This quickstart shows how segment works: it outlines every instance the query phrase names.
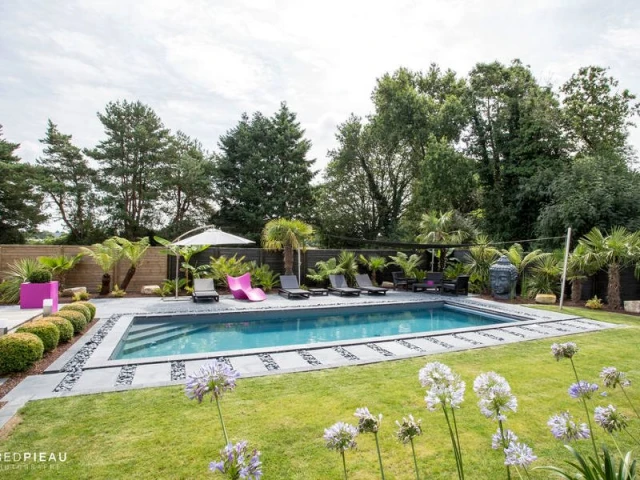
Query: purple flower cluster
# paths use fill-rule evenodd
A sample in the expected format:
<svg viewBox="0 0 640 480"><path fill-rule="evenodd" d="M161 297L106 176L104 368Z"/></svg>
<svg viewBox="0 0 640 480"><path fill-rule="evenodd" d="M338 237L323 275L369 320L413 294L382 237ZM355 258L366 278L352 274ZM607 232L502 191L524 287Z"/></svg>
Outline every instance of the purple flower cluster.
<svg viewBox="0 0 640 480"><path fill-rule="evenodd" d="M626 378L626 373L618 371L615 367L604 367L599 375L602 380L605 387L612 388L616 388L617 386L626 387L632 383Z"/></svg>
<svg viewBox="0 0 640 480"><path fill-rule="evenodd" d="M417 422L411 414L408 418L403 417L402 422L397 421L395 422L398 427L396 434L396 438L404 444L409 443L413 438L422 434L422 431L420 425L421 419L417 420Z"/></svg>
<svg viewBox="0 0 640 480"><path fill-rule="evenodd" d="M464 399L464 394L466 386L459 376L453 374L449 367L438 362L433 362L428 364L419 371L419 379L423 387L429 388L425 397L427 408L432 411L436 410L440 404L444 407L459 408Z"/></svg>
<svg viewBox="0 0 640 480"><path fill-rule="evenodd" d="M507 419L505 412L517 412L517 399L511 392L511 388L505 378L494 372L482 373L475 379L473 388L479 398L478 406L485 417L503 421Z"/></svg>
<svg viewBox="0 0 640 480"><path fill-rule="evenodd" d="M594 417L596 423L609 433L613 433L615 431L621 431L627 427L627 420L626 416L616 410L614 406L610 405L607 407L601 407L599 406L595 408Z"/></svg>
<svg viewBox="0 0 640 480"><path fill-rule="evenodd" d="M188 378L185 389L185 393L189 399L197 399L200 404L203 400L207 394L211 394L211 400L221 397L225 391L230 391L234 389L236 385L236 380L240 374L223 361L214 360L213 362L204 365L196 372Z"/></svg>
<svg viewBox="0 0 640 480"><path fill-rule="evenodd" d="M558 361L564 358L570 359L578 352L578 348L576 344L572 342L569 342L560 344L554 343L551 347L552 353L556 359Z"/></svg>
<svg viewBox="0 0 640 480"><path fill-rule="evenodd" d="M495 450L503 448L503 439L499 427L496 432L492 437L492 448ZM518 440L517 434L508 429L504 431L505 441L507 445Z"/></svg>
<svg viewBox="0 0 640 480"><path fill-rule="evenodd" d="M555 415L548 420L547 425L551 428L551 432L557 440L571 441L591 438L590 437L590 431L587 424L583 423L579 425L574 422L572 416L567 412Z"/></svg>
<svg viewBox="0 0 640 480"><path fill-rule="evenodd" d="M580 399L591 399L594 392L598 390L598 384L593 384L583 380L580 381L571 385L568 390L569 395L573 398Z"/></svg>
<svg viewBox="0 0 640 480"><path fill-rule="evenodd" d="M358 434L358 430L355 426L342 422L338 422L325 430L323 438L326 442L326 447L330 449L342 452L348 449L355 449L357 446L355 438Z"/></svg>
<svg viewBox="0 0 640 480"><path fill-rule="evenodd" d="M508 447L504 449L505 457L505 465L514 466L520 466L525 467L529 465L537 459L530 447L523 443L519 443L511 442Z"/></svg>
<svg viewBox="0 0 640 480"><path fill-rule="evenodd" d="M379 429L382 419L382 414L379 414L378 417L373 416L369 411L367 407L357 408L354 415L359 419L358 428L359 433L377 433Z"/></svg>
<svg viewBox="0 0 640 480"><path fill-rule="evenodd" d="M249 454L247 441L241 441L234 445L228 444L220 452L220 461L210 463L209 469L214 472L223 474L232 480L260 480L262 474L260 458L260 452L255 449Z"/></svg>

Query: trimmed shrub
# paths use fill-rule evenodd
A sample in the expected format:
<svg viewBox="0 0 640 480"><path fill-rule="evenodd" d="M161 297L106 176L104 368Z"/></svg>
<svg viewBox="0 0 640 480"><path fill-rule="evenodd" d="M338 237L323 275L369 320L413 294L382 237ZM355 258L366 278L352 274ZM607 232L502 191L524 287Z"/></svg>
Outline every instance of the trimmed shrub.
<svg viewBox="0 0 640 480"><path fill-rule="evenodd" d="M61 317L55 316L49 316L44 319L53 324L58 328L60 335L60 342L68 342L73 338L74 334L74 329L73 324L69 321Z"/></svg>
<svg viewBox="0 0 640 480"><path fill-rule="evenodd" d="M55 315L59 317L63 318L69 321L73 326L74 330L74 334L82 333L87 324L86 318L83 313L71 310L59 310Z"/></svg>
<svg viewBox="0 0 640 480"><path fill-rule="evenodd" d="M29 274L26 280L31 283L46 283L51 281L52 277L51 273L46 270L35 270Z"/></svg>
<svg viewBox="0 0 640 480"><path fill-rule="evenodd" d="M43 357L44 347L42 340L36 335L29 333L11 333L0 337L0 374L24 371Z"/></svg>
<svg viewBox="0 0 640 480"><path fill-rule="evenodd" d="M31 333L37 336L41 339L44 346L44 351L47 352L56 348L60 339L60 333L56 325L45 320L37 320L24 324L15 331L22 333Z"/></svg>
<svg viewBox="0 0 640 480"><path fill-rule="evenodd" d="M59 310L61 311L70 310L79 312L83 314L87 323L91 322L92 316L91 311L87 306L76 303L72 303L64 306Z"/></svg>
<svg viewBox="0 0 640 480"><path fill-rule="evenodd" d="M91 319L92 321L95 317L96 313L96 308L94 304L90 302L82 301L78 302L75 302L75 304L80 305L86 306L90 311L91 313Z"/></svg>
<svg viewBox="0 0 640 480"><path fill-rule="evenodd" d="M77 302L89 300L91 298L89 293L85 292L78 292L73 295L72 300L73 302Z"/></svg>

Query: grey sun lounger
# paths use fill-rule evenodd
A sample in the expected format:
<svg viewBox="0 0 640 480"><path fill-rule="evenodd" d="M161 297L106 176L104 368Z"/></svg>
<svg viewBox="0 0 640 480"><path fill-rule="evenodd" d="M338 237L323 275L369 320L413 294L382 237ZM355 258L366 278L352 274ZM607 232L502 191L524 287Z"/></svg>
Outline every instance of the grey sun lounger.
<svg viewBox="0 0 640 480"><path fill-rule="evenodd" d="M346 280L344 275L329 275L331 286L329 287L329 291L335 293L339 293L340 296L347 295L360 296L361 290L354 288L348 287Z"/></svg>
<svg viewBox="0 0 640 480"><path fill-rule="evenodd" d="M195 303L199 300L208 300L219 301L219 296L215 289L213 279L207 278L200 279L194 279L193 284L193 289L192 298Z"/></svg>
<svg viewBox="0 0 640 480"><path fill-rule="evenodd" d="M280 281L281 287L278 293L282 295L286 295L287 299L294 298L309 298L310 292L306 290L300 288L296 275L280 275Z"/></svg>
<svg viewBox="0 0 640 480"><path fill-rule="evenodd" d="M388 289L381 287L377 287L373 285L369 276L365 274L357 274L356 277L356 283L359 290L367 292L369 295L376 294L380 294L385 295Z"/></svg>

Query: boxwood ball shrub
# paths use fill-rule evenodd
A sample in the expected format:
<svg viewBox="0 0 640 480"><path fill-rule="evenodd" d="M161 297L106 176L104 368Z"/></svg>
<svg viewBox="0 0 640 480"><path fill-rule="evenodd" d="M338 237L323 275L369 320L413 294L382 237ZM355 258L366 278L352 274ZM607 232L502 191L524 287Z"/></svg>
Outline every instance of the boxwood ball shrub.
<svg viewBox="0 0 640 480"><path fill-rule="evenodd" d="M68 342L73 338L74 334L74 328L72 323L68 320L61 317L54 316L46 317L46 321L54 324L58 328L60 335L60 342Z"/></svg>
<svg viewBox="0 0 640 480"><path fill-rule="evenodd" d="M31 333L11 333L0 337L0 374L24 371L43 357L44 347L42 340L37 336Z"/></svg>
<svg viewBox="0 0 640 480"><path fill-rule="evenodd" d="M46 283L51 281L53 275L49 271L45 270L35 270L29 274L26 280L31 283Z"/></svg>
<svg viewBox="0 0 640 480"><path fill-rule="evenodd" d="M83 314L87 323L91 321L92 317L91 310L87 307L85 305L81 305L77 303L74 303L63 306L60 311L68 310L75 311L79 312Z"/></svg>
<svg viewBox="0 0 640 480"><path fill-rule="evenodd" d="M83 313L71 310L61 310L56 313L57 318L58 316L67 320L72 324L74 329L74 333L77 334L83 331L87 324L86 318Z"/></svg>
<svg viewBox="0 0 640 480"><path fill-rule="evenodd" d="M44 351L47 352L56 348L60 339L60 333L58 328L56 325L45 320L36 320L25 324L18 328L16 332L31 333L37 336L41 339L44 346Z"/></svg>
<svg viewBox="0 0 640 480"><path fill-rule="evenodd" d="M86 307L90 310L91 314L91 319L92 321L95 317L96 313L96 308L94 304L90 302L81 301L79 302L74 302L74 304L79 305L81 305Z"/></svg>

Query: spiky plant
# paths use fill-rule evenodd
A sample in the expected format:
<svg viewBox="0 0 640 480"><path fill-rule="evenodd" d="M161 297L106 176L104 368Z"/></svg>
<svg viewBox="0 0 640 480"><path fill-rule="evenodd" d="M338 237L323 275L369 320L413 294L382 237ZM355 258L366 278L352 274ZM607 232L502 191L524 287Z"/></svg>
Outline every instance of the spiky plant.
<svg viewBox="0 0 640 480"><path fill-rule="evenodd" d="M0 303L14 304L19 301L21 283L26 282L30 275L35 271L42 269L42 265L35 259L31 258L23 258L16 261L7 267L7 271L3 272L5 279L0 285Z"/></svg>
<svg viewBox="0 0 640 480"><path fill-rule="evenodd" d="M59 289L63 291L66 281L66 277L69 271L73 269L80 261L85 254L84 253L80 253L74 256L64 256L66 255L38 257L38 260L45 269L51 272L53 279L59 282Z"/></svg>
<svg viewBox="0 0 640 480"><path fill-rule="evenodd" d="M502 254L506 256L509 260L517 269L521 284L521 293L522 297L527 297L526 287L527 289L526 275L529 267L540 259L550 254L546 253L539 249L534 250L528 253L525 253L523 248L519 243L515 243L506 250L502 250Z"/></svg>
<svg viewBox="0 0 640 480"><path fill-rule="evenodd" d="M469 252L464 261L468 266L469 275L479 284L480 290L484 293L488 292L489 288L489 269L494 262L499 258L499 251L494 247L490 245L488 237L481 235L477 237L475 246L469 248Z"/></svg>
<svg viewBox="0 0 640 480"><path fill-rule="evenodd" d="M293 275L293 250L299 248L304 249L306 245L306 241L313 235L313 227L300 220L292 219L280 218L269 221L265 226L262 233L262 246L268 250L283 250L284 260L285 275Z"/></svg>
<svg viewBox="0 0 640 480"><path fill-rule="evenodd" d="M376 276L377 272L383 272L387 264L386 257L374 256L366 257L361 254L358 258L358 262L366 268L371 272L372 280L373 284L378 284Z"/></svg>
<svg viewBox="0 0 640 480"><path fill-rule="evenodd" d="M392 261L389 263L398 266L402 270L405 277L415 277L416 272L419 266L423 263L423 259L417 254L413 254L410 256L402 252L397 252L397 256L391 256L389 257Z"/></svg>

